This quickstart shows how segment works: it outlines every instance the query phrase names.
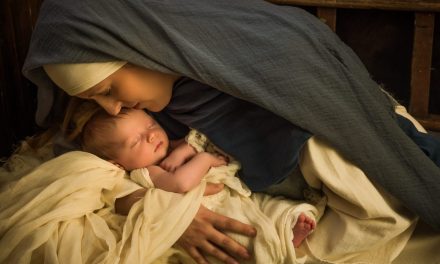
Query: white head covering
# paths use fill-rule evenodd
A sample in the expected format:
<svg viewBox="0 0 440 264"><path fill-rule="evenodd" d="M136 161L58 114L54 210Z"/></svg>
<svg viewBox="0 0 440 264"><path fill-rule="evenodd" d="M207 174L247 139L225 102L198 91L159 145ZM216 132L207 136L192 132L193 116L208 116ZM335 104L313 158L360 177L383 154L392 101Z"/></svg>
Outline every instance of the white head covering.
<svg viewBox="0 0 440 264"><path fill-rule="evenodd" d="M45 71L54 83L70 95L76 95L89 89L103 80L121 68L121 67L127 63L123 61L114 61L110 62L86 63L58 64L48 64L43 66Z"/></svg>

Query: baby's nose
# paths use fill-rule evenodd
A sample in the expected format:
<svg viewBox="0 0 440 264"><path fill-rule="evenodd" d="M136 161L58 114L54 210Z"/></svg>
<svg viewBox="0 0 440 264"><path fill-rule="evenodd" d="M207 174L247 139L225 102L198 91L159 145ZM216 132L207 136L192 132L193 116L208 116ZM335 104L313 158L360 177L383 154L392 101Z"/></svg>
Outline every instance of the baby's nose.
<svg viewBox="0 0 440 264"><path fill-rule="evenodd" d="M147 137L149 143L153 142L153 141L155 138L155 133L154 132L150 132Z"/></svg>

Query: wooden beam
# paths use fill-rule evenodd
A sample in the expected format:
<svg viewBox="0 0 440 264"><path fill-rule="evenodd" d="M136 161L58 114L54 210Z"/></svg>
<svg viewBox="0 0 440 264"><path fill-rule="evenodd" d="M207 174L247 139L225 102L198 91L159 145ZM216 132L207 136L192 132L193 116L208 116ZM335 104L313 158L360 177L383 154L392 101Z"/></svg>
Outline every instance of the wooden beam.
<svg viewBox="0 0 440 264"><path fill-rule="evenodd" d="M317 16L325 23L335 32L336 30L337 8L318 7L317 10Z"/></svg>
<svg viewBox="0 0 440 264"><path fill-rule="evenodd" d="M440 131L440 115L436 115L432 114L425 118L420 118L416 120L426 129L432 131Z"/></svg>
<svg viewBox="0 0 440 264"><path fill-rule="evenodd" d="M269 1L277 4L294 5L306 6L323 7L342 8L365 9L377 9L390 10L423 11L440 12L440 0L426 0L422 1L418 0L269 0Z"/></svg>
<svg viewBox="0 0 440 264"><path fill-rule="evenodd" d="M429 95L431 75L432 59L432 52L434 32L435 17L435 13L415 13L415 21L413 47L411 70L411 85L409 112L417 118L424 118L428 116L429 112Z"/></svg>

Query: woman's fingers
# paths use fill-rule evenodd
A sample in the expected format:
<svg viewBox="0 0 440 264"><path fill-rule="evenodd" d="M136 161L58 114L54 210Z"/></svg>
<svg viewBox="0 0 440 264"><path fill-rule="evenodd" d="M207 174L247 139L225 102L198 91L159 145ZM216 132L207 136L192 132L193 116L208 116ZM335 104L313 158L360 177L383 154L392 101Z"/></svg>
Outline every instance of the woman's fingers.
<svg viewBox="0 0 440 264"><path fill-rule="evenodd" d="M199 264L207 264L208 262L204 257L199 251L197 247L201 246L204 241L207 241L206 232L206 227L207 225L203 223L203 218L200 217L200 208L192 223L188 227L179 239L176 244L182 248Z"/></svg>
<svg viewBox="0 0 440 264"><path fill-rule="evenodd" d="M205 208L208 212L205 213L207 214L211 214L215 215L215 217L211 216L209 216L215 228L223 231L227 231L242 234L247 236L254 237L256 234L256 230L251 225L245 224L241 222L231 218L221 215L215 213Z"/></svg>
<svg viewBox="0 0 440 264"><path fill-rule="evenodd" d="M216 239L224 242L221 244L233 249L230 251L232 255L241 257L245 259L250 258L245 248L230 238L226 236L211 226L206 226L206 229L200 230L197 233L195 238L192 234L187 234L187 238L182 238L178 241L178 245L184 249L198 264L202 264L209 263L204 256L209 255L225 263L238 264L239 262L227 253L220 247L211 242L207 237L213 237L218 236L223 238ZM234 253L234 248L238 248L235 251L239 252L244 251L243 257L238 254Z"/></svg>
<svg viewBox="0 0 440 264"><path fill-rule="evenodd" d="M224 189L224 184L222 183L207 183L204 193L204 196L212 195L217 193Z"/></svg>
<svg viewBox="0 0 440 264"><path fill-rule="evenodd" d="M209 237L209 240L216 245L217 245L236 256L246 259L251 258L246 248L234 240L219 231L225 231L242 234L247 236L254 237L256 234L256 230L251 226L240 222L234 219L219 215L215 214L218 216L210 218L213 220L212 223L216 232L212 232Z"/></svg>
<svg viewBox="0 0 440 264"><path fill-rule="evenodd" d="M190 256L199 264L207 264L209 263L204 256L200 253L196 247L191 247L187 249L185 249ZM183 245L180 246L183 247Z"/></svg>
<svg viewBox="0 0 440 264"><path fill-rule="evenodd" d="M221 249L217 247L209 241L205 241L207 242L200 246L200 247L205 253L214 257L224 263L233 264L240 264L234 258L230 256L222 250Z"/></svg>
<svg viewBox="0 0 440 264"><path fill-rule="evenodd" d="M226 263L238 263L233 256L237 256L244 259L249 259L250 256L246 248L221 232L228 231L238 233L249 236L255 236L256 232L252 226L244 224L240 222L213 212L201 206L193 221L178 241L176 243L185 250L194 258L197 263L207 263L203 255L210 255Z"/></svg>

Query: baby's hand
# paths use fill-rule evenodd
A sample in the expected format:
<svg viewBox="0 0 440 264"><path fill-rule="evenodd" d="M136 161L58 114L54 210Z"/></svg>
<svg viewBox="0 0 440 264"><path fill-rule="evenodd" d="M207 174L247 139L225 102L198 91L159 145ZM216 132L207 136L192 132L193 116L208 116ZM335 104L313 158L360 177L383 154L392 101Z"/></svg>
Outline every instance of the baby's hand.
<svg viewBox="0 0 440 264"><path fill-rule="evenodd" d="M185 163L185 158L177 155L170 155L164 159L160 164L160 167L169 172L173 172L184 163Z"/></svg>
<svg viewBox="0 0 440 264"><path fill-rule="evenodd" d="M215 154L211 154L212 158L212 162L211 166L213 167L224 166L222 165L227 165L228 161L228 158L225 156L218 153L213 153Z"/></svg>

